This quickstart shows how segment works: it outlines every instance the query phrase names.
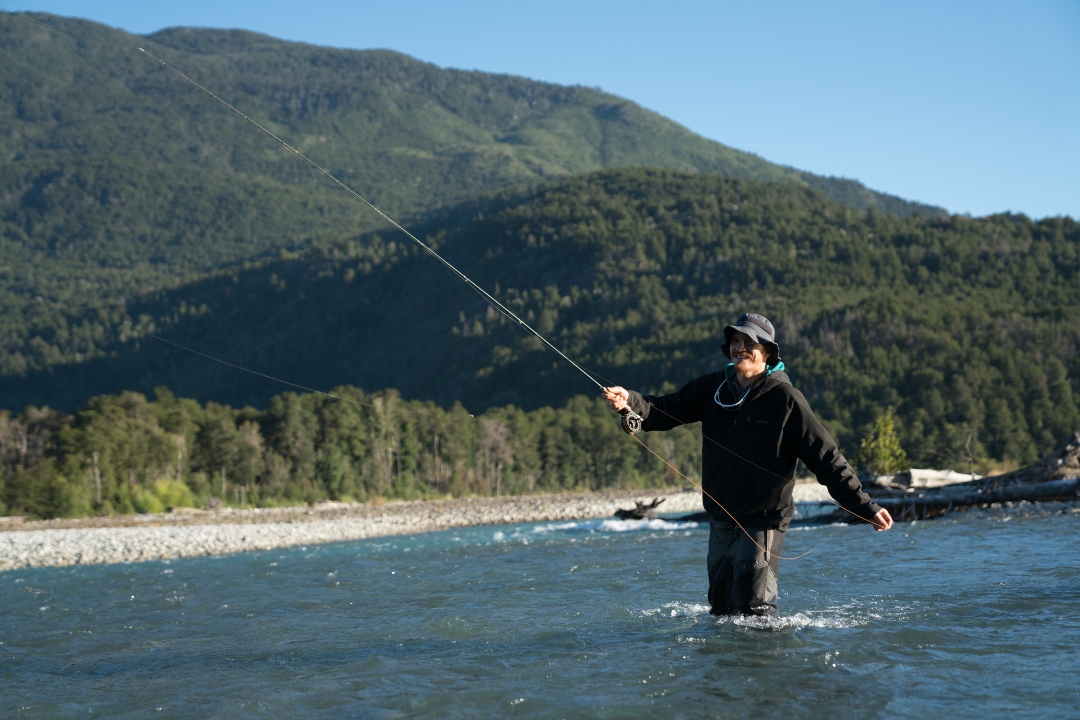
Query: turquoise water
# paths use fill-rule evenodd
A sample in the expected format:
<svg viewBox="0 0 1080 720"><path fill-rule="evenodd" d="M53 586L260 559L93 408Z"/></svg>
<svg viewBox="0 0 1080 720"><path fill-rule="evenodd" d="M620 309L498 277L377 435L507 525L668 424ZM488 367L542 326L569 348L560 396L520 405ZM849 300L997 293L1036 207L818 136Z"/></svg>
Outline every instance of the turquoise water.
<svg viewBox="0 0 1080 720"><path fill-rule="evenodd" d="M1080 517L1075 508L1058 507L1032 515L1021 510L970 513L875 533L864 527L832 526L791 530L784 551L790 556L813 549L810 556L781 564L781 618L771 621L712 618L704 608L706 528L688 524L599 521L492 527L223 557L128 565L11 571L0 575L0 716L43 717L601 717L861 718L872 717L1080 717Z"/></svg>

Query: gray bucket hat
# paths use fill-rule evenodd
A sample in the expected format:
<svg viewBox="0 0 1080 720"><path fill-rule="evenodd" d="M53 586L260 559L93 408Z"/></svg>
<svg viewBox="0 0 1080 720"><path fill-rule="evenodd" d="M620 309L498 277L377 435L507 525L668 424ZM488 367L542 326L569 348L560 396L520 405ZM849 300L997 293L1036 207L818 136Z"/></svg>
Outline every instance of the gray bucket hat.
<svg viewBox="0 0 1080 720"><path fill-rule="evenodd" d="M729 347L733 333L737 331L746 334L755 342L766 346L769 352L768 365L774 365L780 361L779 347L775 340L775 330L773 324L761 314L745 313L738 318L735 324L726 326L724 330L725 341L721 348L724 355L730 359Z"/></svg>

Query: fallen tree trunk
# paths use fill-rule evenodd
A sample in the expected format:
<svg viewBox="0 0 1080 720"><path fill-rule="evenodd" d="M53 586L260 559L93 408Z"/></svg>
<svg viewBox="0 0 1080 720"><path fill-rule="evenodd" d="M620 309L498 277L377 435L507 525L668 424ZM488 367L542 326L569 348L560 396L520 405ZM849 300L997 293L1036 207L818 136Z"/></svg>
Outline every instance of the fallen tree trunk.
<svg viewBox="0 0 1080 720"><path fill-rule="evenodd" d="M1056 451L1040 462L1008 474L930 489L899 489L868 484L863 487L877 504L887 509L896 520L913 520L940 516L959 508L988 505L1006 502L1019 502L1068 501L1080 499L1080 432L1076 432L1073 437Z"/></svg>
<svg viewBox="0 0 1080 720"><path fill-rule="evenodd" d="M647 504L640 501L635 501L636 506L633 510L617 509L615 515L620 519L631 519L635 520L648 519L655 519L657 516L656 509L666 498L654 498L651 502Z"/></svg>

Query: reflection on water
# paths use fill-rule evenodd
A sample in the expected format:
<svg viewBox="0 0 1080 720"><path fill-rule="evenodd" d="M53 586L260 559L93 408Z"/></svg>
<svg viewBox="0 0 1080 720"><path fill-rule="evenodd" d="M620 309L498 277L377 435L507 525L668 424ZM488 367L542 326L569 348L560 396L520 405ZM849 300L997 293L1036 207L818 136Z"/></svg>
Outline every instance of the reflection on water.
<svg viewBox="0 0 1080 720"><path fill-rule="evenodd" d="M771 717L1063 717L1080 715L1076 649L1080 644L1080 569L1074 549L1080 536L1080 514L1065 505L1049 510L992 511L904 525L884 534L865 527L832 526L792 530L784 549L810 556L781 564L781 618L712 618L705 603L704 561L707 530L692 523L605 520L492 527L224 557L116 566L11 571L0 576L0 716L144 716L160 708L162 716L404 716Z"/></svg>

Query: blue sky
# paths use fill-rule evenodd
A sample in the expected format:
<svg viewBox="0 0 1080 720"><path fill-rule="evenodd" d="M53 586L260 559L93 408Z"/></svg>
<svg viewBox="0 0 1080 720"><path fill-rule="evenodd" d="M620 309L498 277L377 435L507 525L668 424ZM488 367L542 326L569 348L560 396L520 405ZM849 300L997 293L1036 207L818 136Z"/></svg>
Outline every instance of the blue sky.
<svg viewBox="0 0 1080 720"><path fill-rule="evenodd" d="M550 0L542 3L306 0L148 2L144 0L21 0L5 7L89 18L141 34L176 25L249 29L292 40L350 48L390 48L442 66L510 73L558 83L598 86L664 114L700 134L773 161L822 174L856 178L876 189L975 215L1011 210L1037 217L1066 214L1080 219L1080 3L1075 0L1011 2L783 2L601 2Z"/></svg>

